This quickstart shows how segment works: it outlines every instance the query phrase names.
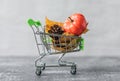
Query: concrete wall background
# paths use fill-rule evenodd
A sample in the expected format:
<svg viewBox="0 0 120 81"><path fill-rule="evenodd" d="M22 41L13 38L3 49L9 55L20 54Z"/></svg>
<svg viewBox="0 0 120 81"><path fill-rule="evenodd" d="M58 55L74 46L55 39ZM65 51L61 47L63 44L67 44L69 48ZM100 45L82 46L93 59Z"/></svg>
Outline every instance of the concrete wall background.
<svg viewBox="0 0 120 81"><path fill-rule="evenodd" d="M26 22L28 18L31 18L39 20L44 24L44 20L45 16L53 20L60 21L64 21L67 17L73 13L78 12L80 12L84 14L89 23L88 27L90 30L87 34L83 36L85 39L85 50L81 52L80 56L81 55L98 55L102 56L107 55L111 55L115 56L116 55L120 56L120 26L120 8L119 10L120 5L120 1L118 0L50 0L4 0L0 0L0 56L16 56L23 55L28 56L33 55L37 55L37 50L35 47L35 41L33 37L33 33L29 26L28 26Z"/></svg>

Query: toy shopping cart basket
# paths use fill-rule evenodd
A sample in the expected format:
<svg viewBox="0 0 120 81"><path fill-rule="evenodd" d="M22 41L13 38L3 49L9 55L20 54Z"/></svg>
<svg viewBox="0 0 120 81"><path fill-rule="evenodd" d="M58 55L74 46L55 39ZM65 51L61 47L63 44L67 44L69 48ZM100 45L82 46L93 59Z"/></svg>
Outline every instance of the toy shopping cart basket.
<svg viewBox="0 0 120 81"><path fill-rule="evenodd" d="M36 70L35 74L36 72L36 75L40 76L43 70L45 70L46 67L71 67L70 73L74 75L75 73L76 75L76 64L74 62L70 62L64 61L62 59L66 53L75 52L77 52L81 50L82 48L83 50L83 45L84 41L83 38L76 36L70 36L55 34L49 34L44 32L44 28L42 27L40 22L39 21L35 21L31 19L30 20L29 18L28 23L32 29L34 34L35 39L37 46L38 52L40 56L36 59L35 64ZM58 64L48 65L46 63L42 62L42 59L47 55L53 55L56 54L61 54L61 56L58 60Z"/></svg>

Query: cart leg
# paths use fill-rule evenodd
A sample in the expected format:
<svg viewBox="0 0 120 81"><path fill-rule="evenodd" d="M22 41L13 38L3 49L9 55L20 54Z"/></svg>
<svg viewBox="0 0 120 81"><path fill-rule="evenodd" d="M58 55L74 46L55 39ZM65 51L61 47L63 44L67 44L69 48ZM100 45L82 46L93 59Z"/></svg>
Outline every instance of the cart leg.
<svg viewBox="0 0 120 81"><path fill-rule="evenodd" d="M45 54L41 56L35 60L35 65L37 68L38 64L37 66L38 62L43 63L41 62L42 58L46 56L46 54Z"/></svg>
<svg viewBox="0 0 120 81"><path fill-rule="evenodd" d="M36 75L40 76L42 72L42 70L45 70L46 64L44 63L42 63L41 59L42 61L42 57L43 58L47 55L45 54L36 59L35 64L36 70L35 74L36 72ZM39 66L38 64L39 62Z"/></svg>
<svg viewBox="0 0 120 81"><path fill-rule="evenodd" d="M76 72L77 69L76 64L74 62L70 62L64 61L61 59L64 57L65 53L63 53L59 59L58 62L60 66L67 66L71 67L70 73L73 75L75 75L77 71Z"/></svg>
<svg viewBox="0 0 120 81"><path fill-rule="evenodd" d="M62 59L65 54L64 52L59 59L58 62L58 64L61 66L66 66L66 63L63 62Z"/></svg>
<svg viewBox="0 0 120 81"><path fill-rule="evenodd" d="M72 62L64 61L61 59L64 57L65 53L63 53L59 59L58 62L60 66L68 66L66 65L71 66L75 64L76 63Z"/></svg>

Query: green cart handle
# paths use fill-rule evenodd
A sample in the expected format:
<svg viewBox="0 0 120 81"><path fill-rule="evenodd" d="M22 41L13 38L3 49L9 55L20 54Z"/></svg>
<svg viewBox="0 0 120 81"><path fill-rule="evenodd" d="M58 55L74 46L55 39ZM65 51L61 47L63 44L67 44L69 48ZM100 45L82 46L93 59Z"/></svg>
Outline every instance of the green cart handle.
<svg viewBox="0 0 120 81"><path fill-rule="evenodd" d="M84 38L81 37L79 40L80 44L79 46L80 50L84 50Z"/></svg>
<svg viewBox="0 0 120 81"><path fill-rule="evenodd" d="M35 21L32 19L28 19L28 23L30 27L34 26L37 27L42 26L41 22L39 21Z"/></svg>

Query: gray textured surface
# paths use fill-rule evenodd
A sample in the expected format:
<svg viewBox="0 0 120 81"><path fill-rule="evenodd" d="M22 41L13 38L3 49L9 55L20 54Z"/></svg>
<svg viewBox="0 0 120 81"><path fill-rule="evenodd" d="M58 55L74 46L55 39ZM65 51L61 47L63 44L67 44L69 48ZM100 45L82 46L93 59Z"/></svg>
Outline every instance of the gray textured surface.
<svg viewBox="0 0 120 81"><path fill-rule="evenodd" d="M69 72L70 68L46 68L43 72L41 76L41 77L36 76L34 72L35 72L34 61L36 57L0 57L0 81L119 81L120 79L120 62L120 57L77 57L73 56L75 57L65 57L65 59L70 61L74 61L78 64L78 68L77 73L76 75L71 75ZM47 57L47 61L51 61L49 62L54 63L57 56L53 56L48 58Z"/></svg>

